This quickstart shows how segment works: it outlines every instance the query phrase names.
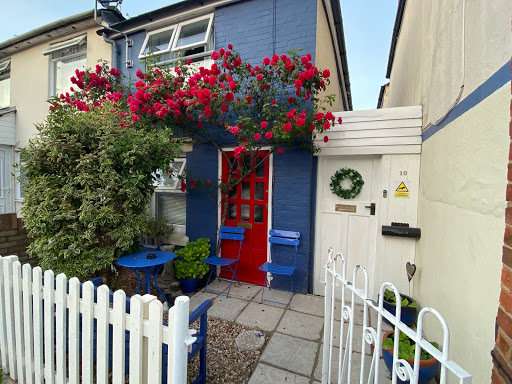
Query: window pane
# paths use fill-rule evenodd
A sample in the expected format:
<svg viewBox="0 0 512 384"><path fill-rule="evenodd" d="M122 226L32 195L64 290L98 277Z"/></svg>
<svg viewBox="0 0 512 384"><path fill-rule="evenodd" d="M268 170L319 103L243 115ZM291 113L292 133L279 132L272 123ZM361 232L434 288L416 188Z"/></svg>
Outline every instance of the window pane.
<svg viewBox="0 0 512 384"><path fill-rule="evenodd" d="M250 205L242 204L241 207L241 221L249 221L250 215Z"/></svg>
<svg viewBox="0 0 512 384"><path fill-rule="evenodd" d="M179 188L180 184L179 180L178 175L182 175L184 166L184 159L179 161L171 162L170 165L170 169L172 169L172 173L165 173L161 170L159 170L152 175L155 177L154 186L164 187Z"/></svg>
<svg viewBox="0 0 512 384"><path fill-rule="evenodd" d="M156 215L158 218L162 218L173 224L182 225L186 225L186 195L183 193L174 193L156 192Z"/></svg>
<svg viewBox="0 0 512 384"><path fill-rule="evenodd" d="M8 107L10 104L10 78L5 78L7 79L0 80L0 108Z"/></svg>
<svg viewBox="0 0 512 384"><path fill-rule="evenodd" d="M242 189L241 198L244 199L250 199L250 183L248 182L242 182Z"/></svg>
<svg viewBox="0 0 512 384"><path fill-rule="evenodd" d="M264 177L265 175L265 166L264 162L257 167L255 176L258 177ZM257 164L258 163L262 160L258 158L256 160Z"/></svg>
<svg viewBox="0 0 512 384"><path fill-rule="evenodd" d="M75 70L77 69L84 70L87 64L86 56L79 56L72 58L64 59L54 62L55 74L55 95L59 95L62 93L66 93L73 84L71 83L70 78L75 75Z"/></svg>
<svg viewBox="0 0 512 384"><path fill-rule="evenodd" d="M143 52L144 55L155 52L167 50L169 46L170 40L175 29L169 29L171 30L166 30L149 36L148 41Z"/></svg>
<svg viewBox="0 0 512 384"><path fill-rule="evenodd" d="M181 28L179 37L176 44L176 48L184 46L201 42L206 39L206 34L210 19L205 19L189 24L185 25Z"/></svg>
<svg viewBox="0 0 512 384"><path fill-rule="evenodd" d="M259 205L255 205L254 208L254 222L262 223L263 221L263 206Z"/></svg>
<svg viewBox="0 0 512 384"><path fill-rule="evenodd" d="M264 200L264 183L260 182L256 182L255 185L255 200Z"/></svg>
<svg viewBox="0 0 512 384"><path fill-rule="evenodd" d="M232 188L231 189L229 192L229 198L231 199L235 199L237 196L237 190L238 186L236 186Z"/></svg>
<svg viewBox="0 0 512 384"><path fill-rule="evenodd" d="M229 204L229 220L237 220L237 213L236 215L237 205L235 204Z"/></svg>

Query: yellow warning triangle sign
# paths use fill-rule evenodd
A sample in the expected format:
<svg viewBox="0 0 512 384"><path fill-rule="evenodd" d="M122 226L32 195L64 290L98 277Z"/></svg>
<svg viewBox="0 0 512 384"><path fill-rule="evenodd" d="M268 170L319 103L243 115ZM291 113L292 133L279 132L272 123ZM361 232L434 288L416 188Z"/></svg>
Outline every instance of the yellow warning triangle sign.
<svg viewBox="0 0 512 384"><path fill-rule="evenodd" d="M396 191L401 192L408 192L408 190L405 184L403 183L405 182L401 182L401 184L397 187Z"/></svg>

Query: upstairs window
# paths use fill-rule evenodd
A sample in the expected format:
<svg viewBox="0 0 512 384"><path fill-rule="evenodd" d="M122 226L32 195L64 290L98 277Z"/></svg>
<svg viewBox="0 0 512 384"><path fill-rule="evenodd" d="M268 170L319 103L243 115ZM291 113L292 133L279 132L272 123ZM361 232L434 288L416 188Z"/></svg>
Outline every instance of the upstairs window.
<svg viewBox="0 0 512 384"><path fill-rule="evenodd" d="M202 61L210 56L214 48L213 27L213 14L212 14L176 24L168 27L153 31L148 32L138 58L146 58L152 55L157 57L158 64L165 64L174 62L179 58L191 58L193 62Z"/></svg>
<svg viewBox="0 0 512 384"><path fill-rule="evenodd" d="M50 56L50 87L49 92L50 96L54 96L68 92L72 85L70 78L75 75L75 69L82 70L86 68L87 62L86 52L87 47L86 34L61 42L50 45L42 54Z"/></svg>
<svg viewBox="0 0 512 384"><path fill-rule="evenodd" d="M4 108L10 106L10 60L5 60L7 61L0 62L0 108Z"/></svg>

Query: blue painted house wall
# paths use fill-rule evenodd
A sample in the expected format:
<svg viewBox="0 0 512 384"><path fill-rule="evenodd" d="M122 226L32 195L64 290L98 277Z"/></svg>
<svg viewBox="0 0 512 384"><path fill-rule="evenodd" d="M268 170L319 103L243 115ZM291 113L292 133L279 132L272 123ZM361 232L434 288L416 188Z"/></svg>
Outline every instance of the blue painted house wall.
<svg viewBox="0 0 512 384"><path fill-rule="evenodd" d="M316 44L317 1L301 0L251 0L221 7L215 10L215 50L232 43L243 59L254 65L261 64L262 59L275 53L279 55L287 52L292 49L302 49L304 53L311 53L314 63ZM294 275L294 288L296 292L306 293L311 284L313 259L313 246L314 200L316 173L315 161L311 153L303 150L286 150L282 155L274 154L274 174L270 176L273 187L272 227L277 229L297 231L301 234L297 258L297 269ZM190 191L187 196L187 210L186 229L190 242L202 237L210 238L214 250L217 233L217 204L199 191ZM218 179L218 158L216 148L211 144L194 145L193 151L187 153L187 170L194 178ZM134 60L134 67L128 70L124 69L124 74L131 76L134 80L137 69L145 70L144 65L136 58L145 38L145 32L141 31L128 36L134 40L132 56ZM277 250L272 256L273 261L289 262L290 254ZM118 40L118 63L124 62L124 40ZM289 283L276 278L272 282L273 286L288 289Z"/></svg>

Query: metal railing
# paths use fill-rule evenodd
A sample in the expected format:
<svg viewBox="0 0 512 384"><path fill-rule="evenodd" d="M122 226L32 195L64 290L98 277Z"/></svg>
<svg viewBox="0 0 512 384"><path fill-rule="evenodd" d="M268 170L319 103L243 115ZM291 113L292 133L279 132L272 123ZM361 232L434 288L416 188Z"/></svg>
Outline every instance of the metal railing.
<svg viewBox="0 0 512 384"><path fill-rule="evenodd" d="M439 312L432 308L423 308L419 313L417 320L417 331L413 330L399 320L401 315L401 306L397 304L395 316L383 307L384 293L386 287L394 292L398 304L401 302L399 292L392 283L386 282L380 286L378 303L368 297L369 286L368 275L364 267L358 264L354 269L351 283L346 277L346 262L343 256L339 253L334 256L331 247L325 267L325 279L326 280L324 334L322 373L322 384L330 383L336 364L338 372L337 383L382 383L382 367L380 363L383 352L382 346L383 318L393 325L394 331L394 338L391 379L393 384L399 380L417 384L419 379L421 349L425 350L440 363L440 384L446 384L449 371L458 378L460 384L472 384L472 376L454 362L449 359L449 350L450 336L448 325ZM356 303L359 299L362 304L363 319L362 324L361 351L359 371L359 378L351 377L353 369L354 326ZM443 330L443 337L442 352L436 348L423 337L424 316L428 313L433 314L439 321ZM415 355L413 364L399 358L399 341L400 331L408 336L415 345ZM340 305L340 315L339 336L340 344L339 357L337 363L334 355L335 309ZM372 328L368 323L370 311L375 311L377 316L377 328ZM358 288L356 283L362 275L364 282L364 288ZM373 351L368 355L364 352L368 350ZM366 358L372 360L367 364ZM350 300L346 299L350 294Z"/></svg>

